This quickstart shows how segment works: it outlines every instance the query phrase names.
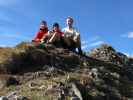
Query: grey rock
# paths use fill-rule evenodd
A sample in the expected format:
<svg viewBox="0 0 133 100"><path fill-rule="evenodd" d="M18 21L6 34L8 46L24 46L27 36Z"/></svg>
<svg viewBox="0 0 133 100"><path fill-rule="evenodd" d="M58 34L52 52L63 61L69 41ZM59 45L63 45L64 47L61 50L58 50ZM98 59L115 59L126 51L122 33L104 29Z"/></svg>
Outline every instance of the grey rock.
<svg viewBox="0 0 133 100"><path fill-rule="evenodd" d="M80 100L80 98L76 97L71 97L71 99L69 100Z"/></svg>
<svg viewBox="0 0 133 100"><path fill-rule="evenodd" d="M7 97L3 96L2 97L1 95L0 100L9 100Z"/></svg>
<svg viewBox="0 0 133 100"><path fill-rule="evenodd" d="M9 77L6 82L6 86L14 85L18 85L19 83L19 81L14 77Z"/></svg>
<svg viewBox="0 0 133 100"><path fill-rule="evenodd" d="M91 50L91 53L90 51L89 56L91 56L99 59L102 60L114 63L115 64L120 64L124 65L122 64L127 65L129 61L129 60L127 56L121 53L117 52L116 51L114 48L107 44L104 44L102 45L98 48Z"/></svg>
<svg viewBox="0 0 133 100"><path fill-rule="evenodd" d="M29 100L27 97L21 96L16 99L18 100Z"/></svg>
<svg viewBox="0 0 133 100"><path fill-rule="evenodd" d="M79 90L75 84L73 82L72 85L72 89L75 95L81 100L83 100L82 96Z"/></svg>

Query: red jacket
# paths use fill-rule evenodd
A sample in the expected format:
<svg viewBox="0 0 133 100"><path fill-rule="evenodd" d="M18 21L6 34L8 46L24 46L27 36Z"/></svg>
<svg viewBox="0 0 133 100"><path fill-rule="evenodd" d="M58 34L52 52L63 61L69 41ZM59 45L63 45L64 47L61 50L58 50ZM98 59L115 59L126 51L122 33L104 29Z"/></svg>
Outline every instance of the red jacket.
<svg viewBox="0 0 133 100"><path fill-rule="evenodd" d="M65 34L59 30L57 32L56 30L57 35L59 35L61 37ZM54 30L51 32L55 32Z"/></svg>
<svg viewBox="0 0 133 100"><path fill-rule="evenodd" d="M41 42L41 38L42 40L43 36L47 36L48 30L47 28L43 30L41 30L38 32L37 33L34 39L33 38L33 42Z"/></svg>

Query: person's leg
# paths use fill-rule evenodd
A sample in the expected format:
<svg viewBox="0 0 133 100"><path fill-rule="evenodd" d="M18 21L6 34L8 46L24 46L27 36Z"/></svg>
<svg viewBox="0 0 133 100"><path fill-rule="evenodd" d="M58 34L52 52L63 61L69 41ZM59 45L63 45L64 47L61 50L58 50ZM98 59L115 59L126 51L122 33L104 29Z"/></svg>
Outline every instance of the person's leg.
<svg viewBox="0 0 133 100"><path fill-rule="evenodd" d="M78 53L81 54L82 54L81 44L80 37L79 35L75 40L75 45L78 49Z"/></svg>
<svg viewBox="0 0 133 100"><path fill-rule="evenodd" d="M64 41L67 46L71 46L71 40L73 39L66 37L64 37Z"/></svg>
<svg viewBox="0 0 133 100"><path fill-rule="evenodd" d="M63 48L68 49L70 49L70 42L69 38L65 37L63 37Z"/></svg>
<svg viewBox="0 0 133 100"><path fill-rule="evenodd" d="M71 45L69 47L71 51L76 52L76 47L75 43L71 38L70 42L71 40Z"/></svg>
<svg viewBox="0 0 133 100"><path fill-rule="evenodd" d="M44 37L44 38L42 42L43 43L47 43L48 39L48 36Z"/></svg>
<svg viewBox="0 0 133 100"><path fill-rule="evenodd" d="M55 46L59 48L62 47L60 39L58 39L60 38L56 39L53 43Z"/></svg>
<svg viewBox="0 0 133 100"><path fill-rule="evenodd" d="M82 55L83 53L80 45L78 48L78 53Z"/></svg>
<svg viewBox="0 0 133 100"><path fill-rule="evenodd" d="M48 42L51 43L55 42L57 37L56 33L54 33L51 37Z"/></svg>
<svg viewBox="0 0 133 100"><path fill-rule="evenodd" d="M57 35L55 35L51 42L51 43L57 47L59 47L60 49L61 45L61 37Z"/></svg>
<svg viewBox="0 0 133 100"><path fill-rule="evenodd" d="M62 48L66 49L67 47L67 46L64 40L64 37L60 37L60 43Z"/></svg>

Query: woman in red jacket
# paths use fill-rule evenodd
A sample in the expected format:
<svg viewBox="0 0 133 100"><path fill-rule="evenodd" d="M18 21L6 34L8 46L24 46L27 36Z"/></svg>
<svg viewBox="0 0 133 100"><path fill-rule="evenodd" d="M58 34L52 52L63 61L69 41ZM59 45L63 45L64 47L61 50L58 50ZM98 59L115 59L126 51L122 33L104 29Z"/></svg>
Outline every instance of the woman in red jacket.
<svg viewBox="0 0 133 100"><path fill-rule="evenodd" d="M41 43L44 38L44 41L47 37L48 29L46 21L42 21L40 25L39 33L38 31L35 37L32 41L33 42L37 43Z"/></svg>

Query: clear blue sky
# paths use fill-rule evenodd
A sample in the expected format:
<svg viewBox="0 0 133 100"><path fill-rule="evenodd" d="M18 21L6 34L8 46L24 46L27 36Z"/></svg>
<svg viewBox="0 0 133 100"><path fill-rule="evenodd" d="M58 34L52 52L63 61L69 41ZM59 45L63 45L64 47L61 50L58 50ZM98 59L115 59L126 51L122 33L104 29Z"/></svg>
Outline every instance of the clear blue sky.
<svg viewBox="0 0 133 100"><path fill-rule="evenodd" d="M133 44L132 46L133 40L133 0L0 0L0 39L1 37L0 44L2 46L13 46L21 42L22 41L30 41L38 30L38 27L41 20L45 20L49 23L48 24L50 30L52 23L57 22L61 25L62 28L65 27L65 18L68 16L72 16L75 20L75 24L73 25L79 29L81 33L82 43L82 48L85 50L89 50L103 43L107 43L111 45L116 49L121 52L131 54L133 55Z"/></svg>

